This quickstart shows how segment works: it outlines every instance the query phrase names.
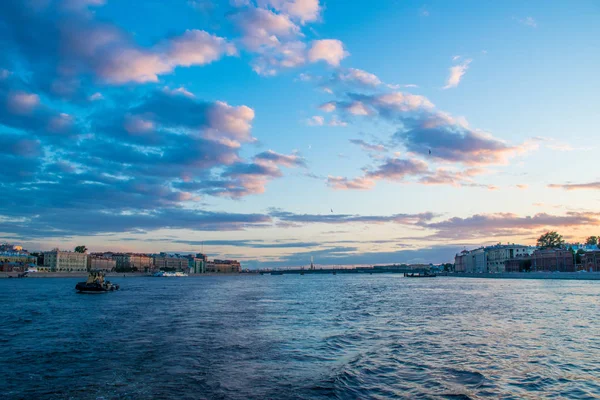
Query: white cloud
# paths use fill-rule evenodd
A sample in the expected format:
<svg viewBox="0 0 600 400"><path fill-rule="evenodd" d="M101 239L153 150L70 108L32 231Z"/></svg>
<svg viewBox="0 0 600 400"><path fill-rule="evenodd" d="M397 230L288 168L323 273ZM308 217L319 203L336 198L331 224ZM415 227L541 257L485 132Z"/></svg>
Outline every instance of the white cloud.
<svg viewBox="0 0 600 400"><path fill-rule="evenodd" d="M450 70L449 76L447 80L446 86L443 87L443 89L447 89L457 87L472 61L471 59L467 59L462 63L458 65L451 67Z"/></svg>
<svg viewBox="0 0 600 400"><path fill-rule="evenodd" d="M258 0L257 2L260 7L271 7L301 21L302 23L315 21L319 19L321 8L319 4L319 0Z"/></svg>
<svg viewBox="0 0 600 400"><path fill-rule="evenodd" d="M231 139L243 141L250 141L253 139L250 134L251 128L251 124L255 115L253 109L244 105L240 106L231 106L225 102L217 101L214 107L209 110L207 117L209 123L214 132L216 137L229 136Z"/></svg>
<svg viewBox="0 0 600 400"><path fill-rule="evenodd" d="M533 17L527 17L523 19L518 19L519 22L524 25L527 26L535 28L537 27L537 23Z"/></svg>
<svg viewBox="0 0 600 400"><path fill-rule="evenodd" d="M371 113L370 111L362 102L358 101L354 101L345 109L350 113L354 115L361 115L363 116L368 115Z"/></svg>
<svg viewBox="0 0 600 400"><path fill-rule="evenodd" d="M382 83L380 79L375 75L366 71L358 69L350 68L345 71L341 72L337 75L339 80L353 83L357 83L366 86L377 86Z"/></svg>
<svg viewBox="0 0 600 400"><path fill-rule="evenodd" d="M308 52L308 58L310 62L317 62L322 60L333 66L339 66L341 60L348 56L349 54L344 48L343 44L340 40L334 39L313 40L311 47Z"/></svg>
<svg viewBox="0 0 600 400"><path fill-rule="evenodd" d="M320 126L324 125L324 117L320 116L313 116L307 120L307 125L312 126Z"/></svg>
<svg viewBox="0 0 600 400"><path fill-rule="evenodd" d="M248 8L237 12L230 17L243 34L242 41L245 47L252 51L259 51L261 47L278 47L281 43L281 39L292 38L300 35L300 29L287 15L277 14L269 10L257 8Z"/></svg>
<svg viewBox="0 0 600 400"><path fill-rule="evenodd" d="M340 120L336 117L334 116L328 123L329 126L336 127L343 127L347 126L347 122Z"/></svg>
<svg viewBox="0 0 600 400"><path fill-rule="evenodd" d="M171 63L181 66L202 65L210 63L219 59L224 54L231 56L237 53L235 47L231 44L226 42L225 39L212 35L204 31L196 30L187 30L184 34L169 41L168 45L168 49L165 53Z"/></svg>
<svg viewBox="0 0 600 400"><path fill-rule="evenodd" d="M336 103L334 102L329 102L320 106L319 109L326 112L331 112L335 111L336 107Z"/></svg>
<svg viewBox="0 0 600 400"><path fill-rule="evenodd" d="M96 92L88 97L88 100L91 101L96 101L104 99L104 97L100 92Z"/></svg>

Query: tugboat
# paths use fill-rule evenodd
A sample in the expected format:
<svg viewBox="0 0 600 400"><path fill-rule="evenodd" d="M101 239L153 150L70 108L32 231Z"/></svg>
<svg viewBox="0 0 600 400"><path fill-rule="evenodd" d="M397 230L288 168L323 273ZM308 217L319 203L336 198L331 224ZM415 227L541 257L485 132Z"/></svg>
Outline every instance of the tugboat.
<svg viewBox="0 0 600 400"><path fill-rule="evenodd" d="M119 284L114 284L109 281L104 279L105 275L103 271L90 271L88 278L86 282L81 282L77 283L76 287L77 293L89 293L93 294L110 292L114 291L119 290Z"/></svg>

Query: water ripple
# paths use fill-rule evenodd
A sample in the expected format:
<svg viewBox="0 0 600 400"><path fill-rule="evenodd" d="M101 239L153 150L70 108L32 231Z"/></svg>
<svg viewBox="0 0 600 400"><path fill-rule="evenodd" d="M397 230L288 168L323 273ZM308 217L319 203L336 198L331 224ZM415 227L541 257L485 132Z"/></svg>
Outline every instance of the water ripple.
<svg viewBox="0 0 600 400"><path fill-rule="evenodd" d="M302 399L479 399L600 398L600 319L600 287L596 282L453 279L411 280L395 276L336 276L305 276L209 277L169 280L146 278L121 280L122 291L103 296L83 296L74 294L75 279L0 280L0 399Z"/></svg>

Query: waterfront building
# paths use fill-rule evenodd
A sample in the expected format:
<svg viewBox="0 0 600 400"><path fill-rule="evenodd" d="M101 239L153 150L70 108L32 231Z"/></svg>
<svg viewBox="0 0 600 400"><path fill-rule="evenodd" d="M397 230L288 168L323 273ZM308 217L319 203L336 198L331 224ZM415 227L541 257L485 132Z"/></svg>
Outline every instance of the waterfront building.
<svg viewBox="0 0 600 400"><path fill-rule="evenodd" d="M471 273L482 273L487 272L487 256L486 252L484 248L479 248L469 252L469 256L467 258L466 268L466 272Z"/></svg>
<svg viewBox="0 0 600 400"><path fill-rule="evenodd" d="M187 257L170 256L163 253L158 256L154 256L154 268L160 270L173 270L183 272L187 272L189 268L189 261Z"/></svg>
<svg viewBox="0 0 600 400"><path fill-rule="evenodd" d="M154 268L154 261L152 257L148 255L144 254L132 253L112 253L112 258L116 263L115 269L131 269L136 270L142 272L151 272Z"/></svg>
<svg viewBox="0 0 600 400"><path fill-rule="evenodd" d="M241 266L239 262L235 260L219 260L215 259L215 260L206 262L206 272L213 273L239 273L241 270Z"/></svg>
<svg viewBox="0 0 600 400"><path fill-rule="evenodd" d="M0 261L0 272L23 272L27 267L26 265L21 263L15 262L6 262Z"/></svg>
<svg viewBox="0 0 600 400"><path fill-rule="evenodd" d="M455 256L455 272L459 273L463 273L466 272L466 257L467 259L469 253L467 250L463 250L463 251Z"/></svg>
<svg viewBox="0 0 600 400"><path fill-rule="evenodd" d="M504 270L506 272L528 272L532 270L532 265L531 256L528 254L522 254L511 259L506 260Z"/></svg>
<svg viewBox="0 0 600 400"><path fill-rule="evenodd" d="M585 270L589 272L600 272L600 249L595 251L589 251L585 253L582 257L582 265Z"/></svg>
<svg viewBox="0 0 600 400"><path fill-rule="evenodd" d="M55 250L44 252L44 266L49 268L51 271L64 272L82 272L87 271L87 261L88 255L84 253L80 253L68 251L61 251L55 248Z"/></svg>
<svg viewBox="0 0 600 400"><path fill-rule="evenodd" d="M464 256L464 261L463 259L464 267L464 272L469 273L473 273L475 270L474 264L475 264L474 258L472 254L471 255L472 251L468 251Z"/></svg>
<svg viewBox="0 0 600 400"><path fill-rule="evenodd" d="M26 252L18 251L5 251L0 253L0 262L11 263L32 264L37 265L37 257L30 254Z"/></svg>
<svg viewBox="0 0 600 400"><path fill-rule="evenodd" d="M534 271L563 272L575 272L574 257L570 250L563 249L545 249L541 250L536 250L531 256L531 270Z"/></svg>
<svg viewBox="0 0 600 400"><path fill-rule="evenodd" d="M191 274L198 274L205 273L206 271L207 256L201 253L197 253L194 257L193 255L188 256L188 266Z"/></svg>
<svg viewBox="0 0 600 400"><path fill-rule="evenodd" d="M88 270L95 270L112 271L116 269L116 260L107 257L97 256L88 256Z"/></svg>
<svg viewBox="0 0 600 400"><path fill-rule="evenodd" d="M505 245L500 244L491 246L485 248L486 258L486 265L485 272L498 273L505 272L505 265L507 261L521 256L529 255L530 247L521 245L509 244Z"/></svg>

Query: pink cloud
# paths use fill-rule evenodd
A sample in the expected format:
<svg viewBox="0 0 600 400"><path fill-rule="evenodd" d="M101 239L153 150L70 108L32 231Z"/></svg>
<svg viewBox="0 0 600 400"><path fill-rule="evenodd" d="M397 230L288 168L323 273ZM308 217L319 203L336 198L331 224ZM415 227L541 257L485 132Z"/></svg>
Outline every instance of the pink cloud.
<svg viewBox="0 0 600 400"><path fill-rule="evenodd" d="M560 184L552 184L548 185L549 188L562 189L569 191L576 190L600 190L600 182L590 182L588 183L584 183L576 184L572 183Z"/></svg>
<svg viewBox="0 0 600 400"><path fill-rule="evenodd" d="M473 60L469 59L458 65L451 67L450 70L446 85L442 88L445 89L454 88L458 86L469 67L469 65Z"/></svg>
<svg viewBox="0 0 600 400"><path fill-rule="evenodd" d="M335 39L323 39L313 41L308 52L308 58L310 62L324 61L333 66L339 66L340 61L351 54L345 50L342 41Z"/></svg>
<svg viewBox="0 0 600 400"><path fill-rule="evenodd" d="M299 19L302 23L315 21L319 19L321 8L319 4L319 0L258 0L257 2L260 7L267 7L269 6L288 15L293 18Z"/></svg>
<svg viewBox="0 0 600 400"><path fill-rule="evenodd" d="M375 186L375 181L366 178L360 177L350 180L344 177L329 176L327 179L327 185L332 188L336 190L369 190Z"/></svg>
<svg viewBox="0 0 600 400"><path fill-rule="evenodd" d="M17 91L8 94L7 99L7 109L11 112L15 114L22 115L30 114L35 108L39 106L40 102L39 96L37 94L29 93L22 91Z"/></svg>

